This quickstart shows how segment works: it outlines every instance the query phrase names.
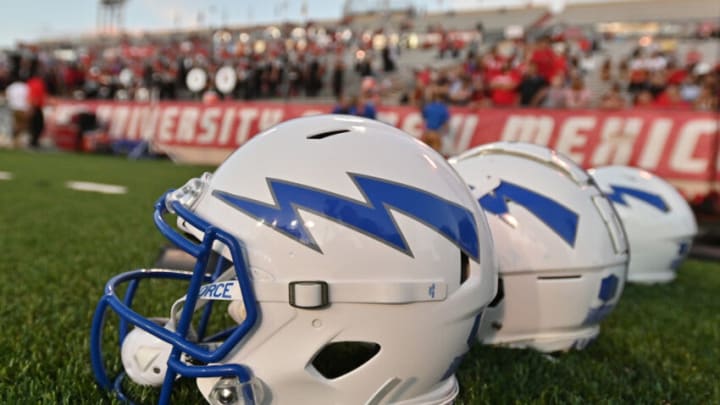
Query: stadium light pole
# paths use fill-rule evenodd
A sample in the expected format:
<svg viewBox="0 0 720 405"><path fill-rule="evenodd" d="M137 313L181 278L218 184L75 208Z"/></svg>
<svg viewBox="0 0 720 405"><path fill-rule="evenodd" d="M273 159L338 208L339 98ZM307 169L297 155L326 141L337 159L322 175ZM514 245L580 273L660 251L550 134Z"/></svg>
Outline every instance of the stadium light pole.
<svg viewBox="0 0 720 405"><path fill-rule="evenodd" d="M207 16L208 29L212 30L213 28L213 19L212 21L213 15L217 14L217 8L214 4L208 5Z"/></svg>
<svg viewBox="0 0 720 405"><path fill-rule="evenodd" d="M181 25L181 18L180 11L176 9L174 9L172 13L173 17L173 24L175 29L179 29Z"/></svg>
<svg viewBox="0 0 720 405"><path fill-rule="evenodd" d="M228 11L226 7L224 5L221 10L221 23L222 27L227 27L228 23Z"/></svg>
<svg viewBox="0 0 720 405"><path fill-rule="evenodd" d="M98 3L97 21L96 22L98 31L102 33L116 33L121 31L124 24L124 8L128 0L100 0Z"/></svg>

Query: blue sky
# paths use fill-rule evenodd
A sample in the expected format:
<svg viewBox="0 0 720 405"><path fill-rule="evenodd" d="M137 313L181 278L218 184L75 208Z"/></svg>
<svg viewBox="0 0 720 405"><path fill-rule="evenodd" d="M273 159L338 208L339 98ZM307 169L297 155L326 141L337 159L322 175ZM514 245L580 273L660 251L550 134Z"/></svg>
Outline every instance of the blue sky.
<svg viewBox="0 0 720 405"><path fill-rule="evenodd" d="M169 29L175 27L189 28L197 26L197 12L203 12L205 16L204 24L220 25L224 20L229 24L261 23L279 21L286 19L299 20L303 18L301 12L303 0L128 0L126 6L125 27L131 30L151 29ZM48 38L92 32L96 28L98 0L0 0L3 5L0 14L0 48L11 47L19 40L33 40L39 38ZM562 0L354 0L355 4L361 7L367 7L388 2L394 5L423 4L430 10L476 7L482 6L487 7L502 5L537 3ZM330 18L341 16L343 0L306 0L308 15L315 19ZM287 8L283 10L281 4L287 4Z"/></svg>
<svg viewBox="0 0 720 405"><path fill-rule="evenodd" d="M223 10L228 23L244 23L249 21L249 17L261 22L277 20L283 18L274 12L281 0L263 0L259 1L235 0L128 0L126 6L125 27L129 29L158 29L178 27L192 27L197 25L197 14L202 11L205 15L205 25L209 22L217 26L221 23ZM0 0L3 4L0 16L0 47L12 46L16 41L90 32L96 28L98 0ZM339 16L341 10L341 2L329 0L307 0L310 15L321 17ZM301 0L288 0L287 18L300 17Z"/></svg>

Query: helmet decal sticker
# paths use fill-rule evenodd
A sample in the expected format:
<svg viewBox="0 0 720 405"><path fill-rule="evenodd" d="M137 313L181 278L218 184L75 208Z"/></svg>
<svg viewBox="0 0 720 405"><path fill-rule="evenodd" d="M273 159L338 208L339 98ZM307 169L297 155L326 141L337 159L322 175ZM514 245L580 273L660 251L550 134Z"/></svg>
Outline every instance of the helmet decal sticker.
<svg viewBox="0 0 720 405"><path fill-rule="evenodd" d="M310 248L323 253L298 214L298 209L308 210L351 228L411 256L412 252L389 210L394 209L417 220L438 232L475 260L479 260L479 238L473 213L460 205L428 192L403 184L359 174L347 173L366 199L359 201L327 191L300 184L272 178L267 179L268 186L273 196L274 205L216 190L213 195L235 208L259 220L264 224Z"/></svg>
<svg viewBox="0 0 720 405"><path fill-rule="evenodd" d="M609 302L614 299L620 285L620 280L615 274L610 274L601 280L600 290L598 294L598 297L602 303L599 307L590 309L583 323L585 325L591 325L599 323L611 312L614 307L614 303L612 304Z"/></svg>
<svg viewBox="0 0 720 405"><path fill-rule="evenodd" d="M686 241L678 242L678 249L677 256L671 261L670 268L676 271L683 262L687 256L689 252L691 244L690 240Z"/></svg>
<svg viewBox="0 0 720 405"><path fill-rule="evenodd" d="M576 238L579 219L578 214L554 200L528 189L506 181L501 181L499 185L491 192L485 195L478 200L484 210L496 215L501 215L509 213L508 201L511 201L525 208L544 223L573 248Z"/></svg>
<svg viewBox="0 0 720 405"><path fill-rule="evenodd" d="M614 185L610 185L613 193L607 193L606 195L608 199L615 203L628 206L628 202L625 200L625 196L630 196L640 200L654 207L663 212L669 212L669 207L663 199L659 195L647 192L642 190L626 187Z"/></svg>
<svg viewBox="0 0 720 405"><path fill-rule="evenodd" d="M619 281L618 277L612 274L602 279L600 291L598 296L604 303L611 300L615 297L619 285Z"/></svg>

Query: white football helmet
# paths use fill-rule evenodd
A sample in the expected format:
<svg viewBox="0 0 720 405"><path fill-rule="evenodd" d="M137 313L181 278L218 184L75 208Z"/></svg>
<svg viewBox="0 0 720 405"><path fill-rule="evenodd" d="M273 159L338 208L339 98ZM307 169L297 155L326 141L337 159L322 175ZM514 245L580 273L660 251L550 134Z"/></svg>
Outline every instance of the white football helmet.
<svg viewBox="0 0 720 405"><path fill-rule="evenodd" d="M628 255L624 232L612 206L583 170L567 158L545 147L521 143L499 142L478 147L449 160L467 182L487 215L495 245L500 275L499 294L485 311L478 337L482 342L520 348L528 347L545 352L564 351L573 348L581 349L598 335L600 322L612 309L620 298L626 276Z"/></svg>
<svg viewBox="0 0 720 405"><path fill-rule="evenodd" d="M490 231L483 215L462 179L439 154L400 130L376 121L346 115L306 117L282 123L253 138L229 157L214 173L190 181L183 187L162 197L156 206L155 221L162 234L198 260L194 272L151 269L124 273L110 281L96 311L91 336L91 357L96 378L102 387L120 392L122 384L111 381L103 365L101 345L104 314L109 307L121 317L122 360L126 374L137 384L162 385L160 402L168 402L175 377L194 377L204 398L211 404L450 404L459 391L454 372L475 337L483 308L496 295L497 273ZM138 280L168 278L190 280L188 291L171 306L169 319L149 319L129 308ZM231 328L211 336L205 314L225 302L220 318L231 323ZM162 219L168 211L178 217L178 227L201 242L189 240ZM115 295L117 285L129 282L129 297L122 301ZM214 256L221 265L206 264Z"/></svg>
<svg viewBox="0 0 720 405"><path fill-rule="evenodd" d="M662 283L671 281L675 278L677 268L687 256L698 229L694 215L688 203L674 187L659 177L641 169L623 166L609 166L589 170L590 174L600 188L612 202L622 222L628 237L631 254L628 273L628 281L642 283Z"/></svg>

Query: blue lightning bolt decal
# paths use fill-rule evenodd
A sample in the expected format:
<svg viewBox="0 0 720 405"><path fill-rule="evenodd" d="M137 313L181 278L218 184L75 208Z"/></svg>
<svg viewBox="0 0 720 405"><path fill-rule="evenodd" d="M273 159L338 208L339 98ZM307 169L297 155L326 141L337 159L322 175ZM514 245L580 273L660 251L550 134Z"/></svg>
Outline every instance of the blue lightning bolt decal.
<svg viewBox="0 0 720 405"><path fill-rule="evenodd" d="M479 241L473 213L466 208L433 194L405 185L362 175L348 174L366 198L366 202L358 201L332 193L300 184L268 178L268 186L273 195L274 205L216 190L212 194L241 211L260 220L265 224L307 246L321 252L319 247L297 213L300 208L319 214L356 230L412 256L411 249L387 208L392 208L416 219L441 234L457 246L470 257L479 260Z"/></svg>
<svg viewBox="0 0 720 405"><path fill-rule="evenodd" d="M559 203L549 198L535 192L512 183L503 181L490 193L485 195L478 200L484 210L496 215L501 215L509 213L508 201L511 201L525 208L549 227L567 243L573 247L575 242L579 218L578 214Z"/></svg>
<svg viewBox="0 0 720 405"><path fill-rule="evenodd" d="M658 195L647 192L642 190L620 186L610 185L613 193L606 193L606 197L615 203L627 206L628 202L624 199L626 195L641 200L663 212L668 212L669 208L663 199Z"/></svg>

